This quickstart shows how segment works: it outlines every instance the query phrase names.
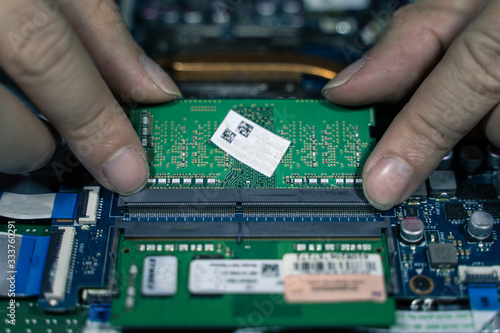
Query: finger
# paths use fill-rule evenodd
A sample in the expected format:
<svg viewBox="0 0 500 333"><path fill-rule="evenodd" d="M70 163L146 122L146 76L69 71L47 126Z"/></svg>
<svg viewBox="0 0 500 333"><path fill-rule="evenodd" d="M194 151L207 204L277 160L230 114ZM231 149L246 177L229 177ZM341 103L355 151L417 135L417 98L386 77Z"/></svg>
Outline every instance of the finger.
<svg viewBox="0 0 500 333"><path fill-rule="evenodd" d="M182 98L180 91L172 80L155 62L145 55L143 51L133 39L120 14L116 2L112 0L98 0L76 1L58 0L64 13L73 25L80 38L96 64L103 77L113 91L123 99L137 102L150 103L166 102L178 98Z"/></svg>
<svg viewBox="0 0 500 333"><path fill-rule="evenodd" d="M422 84L410 101L397 116L366 162L364 173L364 187L365 193L374 206L380 209L388 209L409 197L437 166L444 155L493 108L497 105L500 98L500 28L496 20L500 14L500 1L489 2L482 12L454 42L442 60Z"/></svg>
<svg viewBox="0 0 500 333"><path fill-rule="evenodd" d="M47 126L15 97L2 86L0 86L0 172L9 173L19 173L28 172L39 168L47 163L55 151L56 146L54 138Z"/></svg>
<svg viewBox="0 0 500 333"><path fill-rule="evenodd" d="M4 0L0 22L0 65L39 108L67 141L68 145L80 160L101 184L112 190L125 194L132 193L143 187L148 177L148 169L141 144L132 126L119 106L69 23L60 12L45 7L43 2L35 0Z"/></svg>
<svg viewBox="0 0 500 333"><path fill-rule="evenodd" d="M323 95L328 99L336 103L348 105L358 105L386 101L394 101L398 100L411 91L421 82L439 60L452 42L484 5L485 0L422 0L413 4L407 5L395 13L382 39L360 59L349 66L341 72L323 88Z"/></svg>
<svg viewBox="0 0 500 333"><path fill-rule="evenodd" d="M490 114L487 119L485 128L485 132L487 136L491 143L495 145L496 147L500 148L500 130L499 132L500 126L500 107L498 104L493 111Z"/></svg>

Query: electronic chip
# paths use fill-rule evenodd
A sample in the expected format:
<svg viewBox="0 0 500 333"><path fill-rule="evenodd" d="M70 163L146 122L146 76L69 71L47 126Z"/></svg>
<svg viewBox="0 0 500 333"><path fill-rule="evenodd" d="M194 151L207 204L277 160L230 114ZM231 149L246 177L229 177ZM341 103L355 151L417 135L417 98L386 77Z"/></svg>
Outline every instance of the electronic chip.
<svg viewBox="0 0 500 333"><path fill-rule="evenodd" d="M445 215L448 220L460 220L468 218L467 212L466 212L464 207L463 204L459 203L448 203L444 205L445 213Z"/></svg>
<svg viewBox="0 0 500 333"><path fill-rule="evenodd" d="M430 243L428 249L428 256L431 268L453 268L457 266L458 262L457 254L456 253L456 249L454 245L450 243Z"/></svg>
<svg viewBox="0 0 500 333"><path fill-rule="evenodd" d="M413 206L407 206L409 207L405 207L404 209L407 217L417 217L419 216L419 212L417 207Z"/></svg>
<svg viewBox="0 0 500 333"><path fill-rule="evenodd" d="M498 202L485 202L487 203L483 203L483 210L487 212L492 215L492 217L496 219L500 219L500 203Z"/></svg>

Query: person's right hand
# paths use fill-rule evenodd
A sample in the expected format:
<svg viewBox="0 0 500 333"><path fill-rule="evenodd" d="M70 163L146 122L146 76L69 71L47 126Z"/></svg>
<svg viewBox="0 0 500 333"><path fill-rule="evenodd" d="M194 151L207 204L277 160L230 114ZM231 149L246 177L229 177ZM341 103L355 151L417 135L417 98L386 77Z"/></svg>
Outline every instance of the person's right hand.
<svg viewBox="0 0 500 333"><path fill-rule="evenodd" d="M485 117L485 132L491 142L500 148L500 0L421 0L404 7L396 13L383 38L362 58L338 74L324 89L325 98L340 104L355 105L398 100L416 91L407 104L394 120L366 162L363 173L364 191L370 202L377 208L385 210L406 200L428 177L451 148L480 121Z"/></svg>
<svg viewBox="0 0 500 333"><path fill-rule="evenodd" d="M60 133L76 156L102 185L121 194L130 194L142 189L148 178L148 169L143 148L131 124L114 97L112 91L119 97L130 102L151 103L165 102L182 96L177 87L164 71L148 57L132 38L123 21L114 0L0 0L0 67L10 76ZM4 88L0 86L0 172L13 173L27 172L39 168L49 161L56 147L54 138L47 126Z"/></svg>

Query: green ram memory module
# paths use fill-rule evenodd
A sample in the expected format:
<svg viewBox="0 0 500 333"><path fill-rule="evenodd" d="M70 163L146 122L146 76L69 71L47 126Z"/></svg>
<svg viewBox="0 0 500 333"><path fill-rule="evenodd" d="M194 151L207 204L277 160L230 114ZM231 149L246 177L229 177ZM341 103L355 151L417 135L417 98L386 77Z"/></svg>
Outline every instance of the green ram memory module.
<svg viewBox="0 0 500 333"><path fill-rule="evenodd" d="M363 164L374 146L374 139L370 137L370 126L374 126L374 112L372 108L354 109L347 109L322 100L205 100L188 99L157 106L150 106L131 110L130 116L148 156L151 178L147 188L254 188L277 189L300 188L361 188L361 176ZM268 131L290 142L276 169L269 177L264 174L232 157L234 155L220 148L210 140L231 110L252 122L254 126L239 127L240 135L248 135L256 124ZM230 142L236 133L223 132L222 139ZM246 154L246 150L240 148L239 153Z"/></svg>

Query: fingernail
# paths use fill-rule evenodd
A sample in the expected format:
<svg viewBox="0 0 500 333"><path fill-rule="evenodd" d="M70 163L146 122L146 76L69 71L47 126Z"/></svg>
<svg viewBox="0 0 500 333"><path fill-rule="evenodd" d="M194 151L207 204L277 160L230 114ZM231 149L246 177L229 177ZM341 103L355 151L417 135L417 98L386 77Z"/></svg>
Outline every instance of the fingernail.
<svg viewBox="0 0 500 333"><path fill-rule="evenodd" d="M364 56L359 59L344 69L340 72L330 81L323 87L322 92L323 95L329 90L335 87L337 87L343 84L353 77L364 65L368 57Z"/></svg>
<svg viewBox="0 0 500 333"><path fill-rule="evenodd" d="M152 81L162 90L167 94L178 99L184 98L178 88L167 73L154 61L146 55L142 55L140 58L143 67L148 74Z"/></svg>
<svg viewBox="0 0 500 333"><path fill-rule="evenodd" d="M411 183L413 176L408 166L403 162L397 158L393 157L386 157L378 162L368 173L365 180L363 182L365 195L373 206L380 210L387 210L391 208L402 201L403 197Z"/></svg>
<svg viewBox="0 0 500 333"><path fill-rule="evenodd" d="M128 146L121 149L110 158L107 163L104 164L104 173L109 183L118 194L129 195L140 191L146 184L149 176L149 172L147 164L144 158L132 147Z"/></svg>

